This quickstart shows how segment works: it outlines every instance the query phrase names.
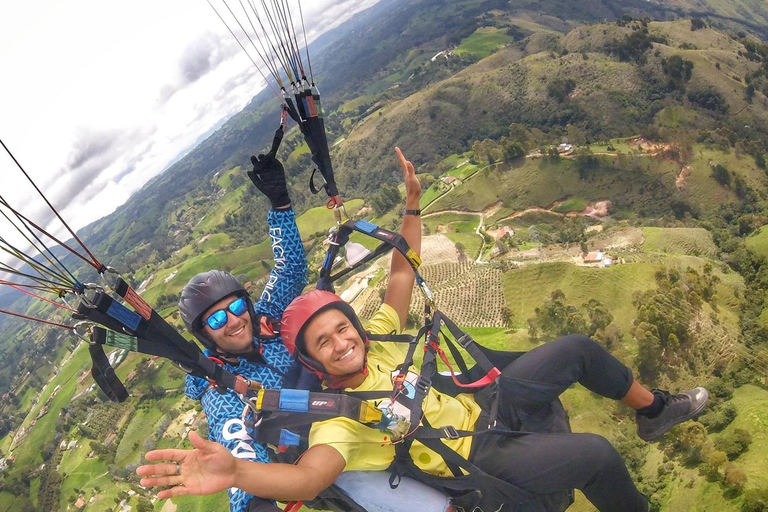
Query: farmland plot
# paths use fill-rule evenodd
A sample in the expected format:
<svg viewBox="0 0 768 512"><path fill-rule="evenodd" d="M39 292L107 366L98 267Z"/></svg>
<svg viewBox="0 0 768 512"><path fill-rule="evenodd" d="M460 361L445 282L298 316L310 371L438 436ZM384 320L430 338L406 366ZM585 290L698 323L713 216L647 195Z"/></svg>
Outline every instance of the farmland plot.
<svg viewBox="0 0 768 512"><path fill-rule="evenodd" d="M501 269L491 265L476 265L470 262L458 263L443 262L433 265L424 265L421 269L421 273L429 285L435 296L437 307L461 327L505 327L501 312L504 305L504 300ZM370 318L381 304L381 295L379 291L387 286L383 279L377 286L374 293L370 293L360 311L361 318ZM424 307L424 298L419 290L414 289L410 312L420 317Z"/></svg>
<svg viewBox="0 0 768 512"><path fill-rule="evenodd" d="M425 278L433 290L438 308L461 327L505 327L501 312L505 304L502 283L502 272L500 268L489 265L474 265L469 263L455 264L445 263L424 268ZM424 299L419 291L414 291L410 312L420 314L424 307Z"/></svg>
<svg viewBox="0 0 768 512"><path fill-rule="evenodd" d="M442 262L458 263L458 254L455 243L443 234L424 236L422 242L421 257L422 261L430 265Z"/></svg>

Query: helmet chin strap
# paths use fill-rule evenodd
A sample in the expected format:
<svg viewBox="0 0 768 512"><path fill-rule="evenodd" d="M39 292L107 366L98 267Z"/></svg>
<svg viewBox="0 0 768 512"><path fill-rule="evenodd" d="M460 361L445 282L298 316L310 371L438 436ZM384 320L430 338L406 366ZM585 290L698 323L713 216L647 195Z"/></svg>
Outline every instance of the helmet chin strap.
<svg viewBox="0 0 768 512"><path fill-rule="evenodd" d="M219 346L214 344L216 353L226 359L233 359L244 358L250 360L250 361L263 362L263 346L261 340L255 336L251 348L251 349L247 351L239 353L232 353L221 350Z"/></svg>

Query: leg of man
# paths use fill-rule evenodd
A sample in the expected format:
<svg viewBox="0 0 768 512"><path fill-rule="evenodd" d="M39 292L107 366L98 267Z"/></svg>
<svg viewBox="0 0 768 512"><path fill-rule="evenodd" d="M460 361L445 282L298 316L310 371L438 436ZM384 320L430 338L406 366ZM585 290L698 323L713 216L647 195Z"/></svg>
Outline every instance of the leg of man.
<svg viewBox="0 0 768 512"><path fill-rule="evenodd" d="M582 335L568 335L535 348L520 357L502 371L502 377L499 383L499 418L509 426L514 428L515 408L532 414L542 407L547 406L574 383L579 382L588 389L602 396L617 400L623 398L629 390L634 380L630 370L591 339Z"/></svg>
<svg viewBox="0 0 768 512"><path fill-rule="evenodd" d="M542 435L534 433L511 437L489 433L478 437L473 446L472 462L486 472L536 494L544 495L575 488L581 490L594 506L601 512L645 512L649 509L647 500L635 487L621 456L605 438L594 434L547 433Z"/></svg>
<svg viewBox="0 0 768 512"><path fill-rule="evenodd" d="M389 484L390 473L386 471L347 471L338 476L334 483L368 512L406 512L410 511L429 512L449 512L451 505L449 498L437 490L409 477L402 477L397 488L393 490Z"/></svg>
<svg viewBox="0 0 768 512"><path fill-rule="evenodd" d="M547 494L573 488L580 489L600 511L647 511L647 500L636 488L621 457L612 445L603 437L592 434L547 433L543 434L530 434L514 438L491 435L481 435L473 449L474 462L483 469L492 474L537 494ZM527 420L549 410L553 401L572 384L578 382L597 394L617 400L626 395L634 380L631 371L590 338L582 335L569 335L537 347L523 355L503 370L499 384L498 405L498 419L507 426L516 429ZM497 457L504 452L508 457Z"/></svg>

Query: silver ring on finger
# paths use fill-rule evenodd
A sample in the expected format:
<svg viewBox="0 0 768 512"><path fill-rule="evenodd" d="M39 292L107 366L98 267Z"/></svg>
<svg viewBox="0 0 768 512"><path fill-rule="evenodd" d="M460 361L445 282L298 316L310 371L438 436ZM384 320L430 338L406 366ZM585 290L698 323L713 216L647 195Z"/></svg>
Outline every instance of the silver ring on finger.
<svg viewBox="0 0 768 512"><path fill-rule="evenodd" d="M174 462L175 466L175 475L180 475L181 471L181 467L179 463L178 462Z"/></svg>

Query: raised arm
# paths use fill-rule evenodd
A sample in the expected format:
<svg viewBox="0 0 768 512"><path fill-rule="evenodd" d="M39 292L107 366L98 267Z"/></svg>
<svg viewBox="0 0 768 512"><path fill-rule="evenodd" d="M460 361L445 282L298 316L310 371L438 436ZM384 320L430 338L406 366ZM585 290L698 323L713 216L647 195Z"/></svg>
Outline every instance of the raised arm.
<svg viewBox="0 0 768 512"><path fill-rule="evenodd" d="M395 148L403 174L406 191L405 213L403 217L400 233L415 252L420 255L421 239L421 220L419 212L419 201L421 194L421 186L415 174L414 168L411 162L406 160L400 148ZM389 282L384 298L384 302L392 307L397 313L401 323L400 328L404 328L410 304L415 277L412 268L406 259L399 252L394 252L392 257Z"/></svg>
<svg viewBox="0 0 768 512"><path fill-rule="evenodd" d="M194 432L190 432L189 438L195 448L191 450L170 449L150 451L145 456L148 461L168 461L157 464L140 466L136 471L142 478L141 485L146 487L157 486L168 486L172 488L158 492L158 498L163 499L187 495L203 495L212 494L231 487L236 487L255 496L279 501L308 500L315 498L319 492L329 486L344 469L345 461L339 452L327 445L320 445L310 448L295 465L276 463L263 464L235 458L221 445L203 439Z"/></svg>
<svg viewBox="0 0 768 512"><path fill-rule="evenodd" d="M303 289L306 284L306 258L287 189L284 168L280 161L270 154L257 157L252 156L253 170L247 173L254 185L269 199L272 207L268 214L269 233L274 263L267 282L255 307L256 311L279 319L287 306Z"/></svg>

